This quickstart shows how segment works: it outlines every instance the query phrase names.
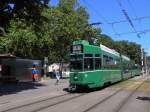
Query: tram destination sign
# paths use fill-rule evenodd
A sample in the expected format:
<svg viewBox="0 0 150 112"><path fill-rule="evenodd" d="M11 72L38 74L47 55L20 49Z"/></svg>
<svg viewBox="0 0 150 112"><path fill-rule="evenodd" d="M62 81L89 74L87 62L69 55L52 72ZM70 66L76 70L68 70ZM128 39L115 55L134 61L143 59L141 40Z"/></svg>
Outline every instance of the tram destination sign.
<svg viewBox="0 0 150 112"><path fill-rule="evenodd" d="M82 53L83 51L83 46L81 45L73 45L71 48L71 53Z"/></svg>

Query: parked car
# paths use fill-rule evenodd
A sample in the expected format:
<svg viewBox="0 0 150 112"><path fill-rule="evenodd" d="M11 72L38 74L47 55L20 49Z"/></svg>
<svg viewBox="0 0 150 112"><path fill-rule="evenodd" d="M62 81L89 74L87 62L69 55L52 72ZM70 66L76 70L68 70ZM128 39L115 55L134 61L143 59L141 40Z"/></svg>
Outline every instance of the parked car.
<svg viewBox="0 0 150 112"><path fill-rule="evenodd" d="M62 71L62 78L69 78L70 71Z"/></svg>

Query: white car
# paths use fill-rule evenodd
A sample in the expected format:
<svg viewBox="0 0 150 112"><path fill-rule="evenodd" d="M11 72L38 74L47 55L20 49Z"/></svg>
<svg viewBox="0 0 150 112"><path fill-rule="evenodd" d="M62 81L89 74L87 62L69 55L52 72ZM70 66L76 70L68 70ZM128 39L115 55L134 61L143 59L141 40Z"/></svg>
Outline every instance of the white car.
<svg viewBox="0 0 150 112"><path fill-rule="evenodd" d="M62 78L69 78L70 72L71 71L62 71Z"/></svg>

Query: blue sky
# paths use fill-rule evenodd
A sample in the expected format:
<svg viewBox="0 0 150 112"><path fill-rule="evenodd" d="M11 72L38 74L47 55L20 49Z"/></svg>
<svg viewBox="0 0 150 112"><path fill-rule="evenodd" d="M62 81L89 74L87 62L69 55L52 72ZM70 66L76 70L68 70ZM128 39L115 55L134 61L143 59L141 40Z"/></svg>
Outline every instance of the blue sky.
<svg viewBox="0 0 150 112"><path fill-rule="evenodd" d="M96 27L100 27L102 29L102 33L106 34L110 36L115 40L127 40L131 42L135 42L142 45L142 46L145 50L150 56L150 6L150 0L79 0L79 2L82 6L86 7L86 9L88 12L90 16L89 19L89 23L99 22L103 23L100 25ZM108 24L111 22L123 20L126 20L126 18L122 12L121 9L125 9L128 14L130 18L134 18L147 17L147 18L139 20L132 21L135 27L136 31L143 31L148 29L148 31L140 34L141 38L138 38L136 33L117 35L116 34L116 33L120 33L133 32L134 31L132 27L130 26L129 22L123 22L115 24ZM56 5L58 2L58 0L50 0L52 5ZM121 1L120 2L122 5L122 7L120 7L117 1Z"/></svg>

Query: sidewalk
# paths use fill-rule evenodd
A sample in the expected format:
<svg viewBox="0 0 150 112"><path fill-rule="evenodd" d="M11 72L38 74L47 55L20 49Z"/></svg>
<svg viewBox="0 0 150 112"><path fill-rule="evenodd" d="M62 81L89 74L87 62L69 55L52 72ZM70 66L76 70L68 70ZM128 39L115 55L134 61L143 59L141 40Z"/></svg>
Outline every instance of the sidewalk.
<svg viewBox="0 0 150 112"><path fill-rule="evenodd" d="M43 80L36 83L28 82L21 82L16 85L15 84L11 85L8 85L0 86L0 107L10 105L15 103L18 104L33 101L39 100L45 98L47 98L63 94L68 93L65 90L65 88L67 88L69 84L68 81L68 79L61 79L58 85L55 85L56 79L52 79L48 80Z"/></svg>

